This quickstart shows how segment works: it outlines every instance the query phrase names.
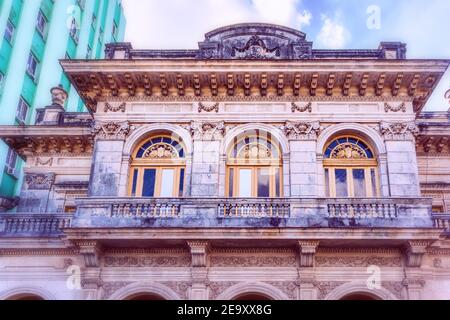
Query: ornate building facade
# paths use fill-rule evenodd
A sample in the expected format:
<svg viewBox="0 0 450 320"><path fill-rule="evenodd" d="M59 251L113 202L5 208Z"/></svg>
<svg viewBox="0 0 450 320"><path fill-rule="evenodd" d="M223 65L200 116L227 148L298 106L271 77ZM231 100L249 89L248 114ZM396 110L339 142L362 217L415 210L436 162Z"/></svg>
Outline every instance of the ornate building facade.
<svg viewBox="0 0 450 320"><path fill-rule="evenodd" d="M450 299L450 201L450 114L421 111L450 63L444 60L406 60L406 46L401 43L381 43L377 50L316 50L300 31L267 24L243 24L221 28L208 33L198 50L135 50L128 44L109 44L105 61L62 60L63 68L90 110L86 114L66 113L62 107L67 94L60 87L52 90L53 104L39 111L35 126L0 127L0 137L26 160L25 182L19 199L1 198L1 209L16 211L0 214L0 299L287 299L291 300L358 299Z"/></svg>

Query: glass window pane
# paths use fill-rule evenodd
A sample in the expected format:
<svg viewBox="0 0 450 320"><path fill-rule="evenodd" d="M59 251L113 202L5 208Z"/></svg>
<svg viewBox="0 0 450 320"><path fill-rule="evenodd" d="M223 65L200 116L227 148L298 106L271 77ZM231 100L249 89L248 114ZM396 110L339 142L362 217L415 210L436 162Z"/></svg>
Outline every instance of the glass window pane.
<svg viewBox="0 0 450 320"><path fill-rule="evenodd" d="M229 171L229 179L228 177L229 183L228 196L231 197L235 196L234 195L234 168L230 168Z"/></svg>
<svg viewBox="0 0 450 320"><path fill-rule="evenodd" d="M183 197L184 189L184 179L185 169L181 169L180 171L180 175L179 192L179 197Z"/></svg>
<svg viewBox="0 0 450 320"><path fill-rule="evenodd" d="M325 193L326 197L330 197L330 191L329 174L329 169L325 169Z"/></svg>
<svg viewBox="0 0 450 320"><path fill-rule="evenodd" d="M275 194L276 192L275 196L277 197L281 197L281 183L280 170L279 168L275 168Z"/></svg>
<svg viewBox="0 0 450 320"><path fill-rule="evenodd" d="M173 197L174 177L174 169L165 169L162 171L161 192L160 196L163 197Z"/></svg>
<svg viewBox="0 0 450 320"><path fill-rule="evenodd" d="M268 168L261 168L257 170L258 173L257 178L258 186L258 190L257 197L270 197L270 169Z"/></svg>
<svg viewBox="0 0 450 320"><path fill-rule="evenodd" d="M240 169L239 172L239 197L252 197L252 170L250 169Z"/></svg>
<svg viewBox="0 0 450 320"><path fill-rule="evenodd" d="M372 193L373 197L378 197L378 191L377 186L376 173L375 169L371 169L371 175L372 189Z"/></svg>
<svg viewBox="0 0 450 320"><path fill-rule="evenodd" d="M138 169L134 169L133 172L132 185L131 196L136 196L136 192L138 176Z"/></svg>
<svg viewBox="0 0 450 320"><path fill-rule="evenodd" d="M366 183L365 174L365 170L363 169L353 169L353 175L354 193L355 197L367 197Z"/></svg>
<svg viewBox="0 0 450 320"><path fill-rule="evenodd" d="M155 191L156 173L156 169L145 169L144 172L142 194L143 197L154 197L155 195Z"/></svg>
<svg viewBox="0 0 450 320"><path fill-rule="evenodd" d="M348 187L347 170L345 169L336 169L335 171L336 191L336 197L348 197Z"/></svg>

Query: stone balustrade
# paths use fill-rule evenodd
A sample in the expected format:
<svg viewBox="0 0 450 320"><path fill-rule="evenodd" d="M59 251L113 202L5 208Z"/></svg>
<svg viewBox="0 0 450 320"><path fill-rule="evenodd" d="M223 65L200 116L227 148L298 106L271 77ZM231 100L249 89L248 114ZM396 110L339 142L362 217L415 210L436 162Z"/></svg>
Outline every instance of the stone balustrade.
<svg viewBox="0 0 450 320"><path fill-rule="evenodd" d="M0 237L7 237L23 236L34 237L56 237L63 234L63 229L70 228L73 216L65 214L0 214Z"/></svg>
<svg viewBox="0 0 450 320"><path fill-rule="evenodd" d="M201 198L197 197L170 199L134 198L83 198L77 200L78 210L73 224L75 228L191 228L207 227L212 228L237 227L242 228L250 227L265 228L279 227L306 228L341 228L350 227L387 228L430 228L435 227L431 218L431 199L423 198L344 199L304 198L250 199L212 198Z"/></svg>
<svg viewBox="0 0 450 320"><path fill-rule="evenodd" d="M283 200L272 199L246 200L237 200L229 199L218 203L218 216L221 218L289 218L290 214L290 202Z"/></svg>
<svg viewBox="0 0 450 320"><path fill-rule="evenodd" d="M167 199L153 199L148 201L142 200L138 200L133 202L125 201L126 202L120 201L112 205L111 217L116 218L175 218L179 217L180 211L180 201Z"/></svg>
<svg viewBox="0 0 450 320"><path fill-rule="evenodd" d="M328 213L330 218L355 219L379 218L384 219L394 219L398 218L398 204L386 203L386 201L363 201L356 203L348 203L348 199L347 201L340 200L335 203L328 204Z"/></svg>

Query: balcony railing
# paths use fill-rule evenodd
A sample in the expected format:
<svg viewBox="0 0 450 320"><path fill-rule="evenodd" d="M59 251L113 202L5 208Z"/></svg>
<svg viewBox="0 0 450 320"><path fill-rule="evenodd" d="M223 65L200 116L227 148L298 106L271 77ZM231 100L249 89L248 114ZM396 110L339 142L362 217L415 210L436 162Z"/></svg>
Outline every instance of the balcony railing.
<svg viewBox="0 0 450 320"><path fill-rule="evenodd" d="M21 236L25 235L30 237L37 236L35 237L46 236L54 236L56 237L62 235L62 230L71 226L73 215L59 214L0 214L0 236L8 237L9 236Z"/></svg>
<svg viewBox="0 0 450 320"><path fill-rule="evenodd" d="M290 202L281 200L269 199L271 200L247 200L229 199L218 203L218 216L221 218L289 218L290 214Z"/></svg>
<svg viewBox="0 0 450 320"><path fill-rule="evenodd" d="M137 227L147 228L170 227L184 228L189 227L297 227L305 228L312 227L326 228L345 227L414 228L433 228L433 221L430 216L431 206L431 199L424 198L344 199L300 198L279 198L273 199L263 198L259 199L251 198L176 198L165 199L143 198L84 198L78 200L78 209L74 223L75 227L112 227L116 228Z"/></svg>
<svg viewBox="0 0 450 320"><path fill-rule="evenodd" d="M120 218L175 218L179 217L180 211L180 202L173 200L169 201L161 200L153 200L149 201L121 202L112 204L111 217Z"/></svg>
<svg viewBox="0 0 450 320"><path fill-rule="evenodd" d="M330 218L353 219L372 219L376 218L387 219L396 219L398 216L398 207L396 204L384 203L360 203L356 204L340 203L333 203L328 205L328 213Z"/></svg>

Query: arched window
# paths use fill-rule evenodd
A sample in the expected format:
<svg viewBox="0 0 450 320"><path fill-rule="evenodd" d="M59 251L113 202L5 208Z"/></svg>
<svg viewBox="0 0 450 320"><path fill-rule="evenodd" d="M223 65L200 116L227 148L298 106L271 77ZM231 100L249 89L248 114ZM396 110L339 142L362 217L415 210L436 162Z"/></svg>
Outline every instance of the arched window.
<svg viewBox="0 0 450 320"><path fill-rule="evenodd" d="M233 143L228 151L227 160L227 196L232 197L240 197L244 198L253 197L257 197L261 198L268 197L282 197L282 160L279 144L272 139L270 134L262 133L255 131L255 133L244 134L235 138Z"/></svg>
<svg viewBox="0 0 450 320"><path fill-rule="evenodd" d="M130 173L129 192L130 196L137 197L180 197L183 195L185 170L185 151L183 146L177 138L167 135L158 135L145 141L138 146L133 154Z"/></svg>
<svg viewBox="0 0 450 320"><path fill-rule="evenodd" d="M379 197L378 165L371 148L364 141L357 137L351 136L344 136L334 139L326 148L324 154L324 162L327 197L356 197L360 198L369 197Z"/></svg>

